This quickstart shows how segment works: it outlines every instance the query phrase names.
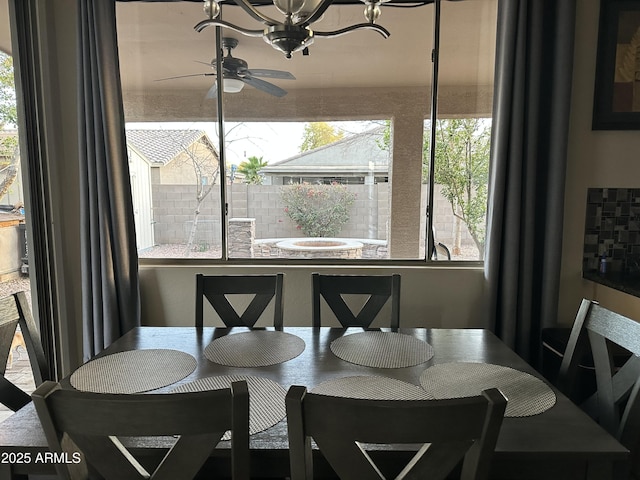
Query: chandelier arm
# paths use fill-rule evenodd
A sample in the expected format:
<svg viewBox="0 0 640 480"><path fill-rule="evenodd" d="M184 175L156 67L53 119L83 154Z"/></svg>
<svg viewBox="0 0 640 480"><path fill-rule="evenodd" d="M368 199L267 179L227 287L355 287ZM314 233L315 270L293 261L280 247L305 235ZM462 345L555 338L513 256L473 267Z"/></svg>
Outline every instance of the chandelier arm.
<svg viewBox="0 0 640 480"><path fill-rule="evenodd" d="M205 28L213 25L228 28L242 34L246 36L255 37L262 37L264 34L264 30L252 30L237 26L229 22L217 19L207 19L198 23L194 28L197 32L201 32Z"/></svg>
<svg viewBox="0 0 640 480"><path fill-rule="evenodd" d="M346 34L356 30L362 29L366 29L373 30L377 32L386 39L390 36L390 32L382 26L376 24L368 23L360 23L362 24L357 24L337 30L328 32L324 32L314 31L314 35L320 37L334 37Z"/></svg>
<svg viewBox="0 0 640 480"><path fill-rule="evenodd" d="M316 21L320 19L320 18L325 12L332 4L334 0L323 0L316 8L316 9L311 12L308 17L306 17L301 21L296 23L296 25L307 26Z"/></svg>

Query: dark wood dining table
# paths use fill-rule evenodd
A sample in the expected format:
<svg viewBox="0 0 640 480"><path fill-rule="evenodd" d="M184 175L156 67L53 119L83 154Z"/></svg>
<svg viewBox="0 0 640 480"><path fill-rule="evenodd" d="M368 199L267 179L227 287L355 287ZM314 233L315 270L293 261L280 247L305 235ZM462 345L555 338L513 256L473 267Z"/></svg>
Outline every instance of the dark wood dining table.
<svg viewBox="0 0 640 480"><path fill-rule="evenodd" d="M479 362L507 366L543 378L538 373L491 332L483 329L402 329L398 331L426 341L433 347L434 356L428 361L411 367L395 368L372 368L344 361L331 352L330 343L342 336L362 331L362 329L285 327L283 331L304 339L305 349L300 355L286 362L264 367L231 367L214 363L205 357L204 348L219 336L247 331L243 328L139 327L130 331L102 352L101 356L125 351L143 349L171 349L186 352L197 360L196 370L181 381L156 391L162 392L201 378L225 375L249 375L271 379L286 389L293 384L311 387L336 377L370 375L389 377L420 386L420 376L429 366L450 362ZM556 404L542 413L528 417L505 418L492 462L491 479L599 479L616 478L618 472L625 470L630 454L623 446L556 389ZM51 473L54 465L32 461L38 454L49 450L33 405L29 404L0 424L0 480L9 479L14 475L32 473ZM286 420L250 437L252 478L286 478L289 472ZM412 447L379 448L372 455L391 471L401 462L410 458ZM208 478L217 478L228 473L229 446L223 443L216 450L206 468ZM131 439L132 450L151 459L168 444L169 440L160 438L149 440ZM331 470L316 450L317 477L331 476ZM9 462L10 453L30 453L30 462ZM72 388L68 377L61 381L64 388Z"/></svg>

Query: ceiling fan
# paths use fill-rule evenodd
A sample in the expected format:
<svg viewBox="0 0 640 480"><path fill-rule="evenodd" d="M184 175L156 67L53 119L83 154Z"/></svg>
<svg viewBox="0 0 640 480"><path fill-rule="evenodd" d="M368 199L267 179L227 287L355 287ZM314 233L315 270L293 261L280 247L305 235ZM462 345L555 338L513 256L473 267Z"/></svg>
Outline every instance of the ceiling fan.
<svg viewBox="0 0 640 480"><path fill-rule="evenodd" d="M282 97L287 94L287 91L273 84L258 77L274 79L295 80L295 76L289 72L277 70L265 69L249 69L246 61L240 58L233 57L231 51L240 43L237 39L229 37L223 37L222 42L223 48L227 50L226 55L222 58L223 80L223 89L225 93L237 93L243 90L245 83L259 90L277 97ZM217 74L215 73L204 73L164 78L158 80L166 80L197 76L213 76ZM209 90L206 95L206 98L215 98L217 94L217 81ZM198 62L211 66L215 71L216 65L215 58L210 63L204 62Z"/></svg>

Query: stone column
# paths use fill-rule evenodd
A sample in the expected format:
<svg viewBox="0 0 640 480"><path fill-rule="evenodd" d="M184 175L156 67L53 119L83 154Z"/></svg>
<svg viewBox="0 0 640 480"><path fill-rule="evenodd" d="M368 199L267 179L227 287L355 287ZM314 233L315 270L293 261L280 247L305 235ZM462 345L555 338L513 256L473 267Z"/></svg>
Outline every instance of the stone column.
<svg viewBox="0 0 640 480"><path fill-rule="evenodd" d="M254 251L255 229L255 218L231 218L229 221L228 238L229 248L229 258L253 258Z"/></svg>

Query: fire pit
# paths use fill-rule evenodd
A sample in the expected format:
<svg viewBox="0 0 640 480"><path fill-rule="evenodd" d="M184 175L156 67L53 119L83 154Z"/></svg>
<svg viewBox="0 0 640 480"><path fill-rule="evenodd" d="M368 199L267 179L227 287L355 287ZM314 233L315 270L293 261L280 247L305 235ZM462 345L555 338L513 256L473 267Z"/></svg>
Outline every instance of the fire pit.
<svg viewBox="0 0 640 480"><path fill-rule="evenodd" d="M354 240L337 238L292 238L277 243L276 245L281 251L284 256L291 258L343 258L347 259L356 258L361 258L363 245L362 243Z"/></svg>

